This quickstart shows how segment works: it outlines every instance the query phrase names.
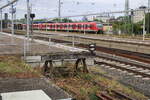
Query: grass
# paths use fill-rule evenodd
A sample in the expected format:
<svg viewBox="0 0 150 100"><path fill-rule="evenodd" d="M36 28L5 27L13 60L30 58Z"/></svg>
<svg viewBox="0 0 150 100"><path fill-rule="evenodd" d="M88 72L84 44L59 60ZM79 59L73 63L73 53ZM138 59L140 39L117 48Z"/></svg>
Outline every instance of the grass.
<svg viewBox="0 0 150 100"><path fill-rule="evenodd" d="M17 67L15 66L5 62L0 62L0 72L9 73L13 74L16 73L17 73L25 71L21 69L23 68Z"/></svg>
<svg viewBox="0 0 150 100"><path fill-rule="evenodd" d="M0 77L30 77L38 76L41 75L30 66L26 64L22 61L20 57L10 56L0 56Z"/></svg>

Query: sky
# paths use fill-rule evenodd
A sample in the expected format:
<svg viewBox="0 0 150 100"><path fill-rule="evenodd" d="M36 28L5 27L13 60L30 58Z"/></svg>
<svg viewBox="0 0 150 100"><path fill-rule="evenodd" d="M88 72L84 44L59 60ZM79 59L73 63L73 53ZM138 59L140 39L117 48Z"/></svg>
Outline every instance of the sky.
<svg viewBox="0 0 150 100"><path fill-rule="evenodd" d="M65 16L78 15L82 14L97 13L112 11L117 11L124 10L125 0L60 0L64 3L62 3L61 12L61 16ZM45 18L53 18L58 16L58 0L30 0L30 4L32 5L32 12L36 14L36 19ZM15 6L17 10L16 15L17 18L23 18L25 13L26 13L26 0L18 0L20 1L16 3ZM130 0L130 7L131 9L135 9L142 5L147 5L148 0ZM9 0L0 0L0 6L4 5ZM9 12L10 7L8 7L4 9L4 12L10 13Z"/></svg>

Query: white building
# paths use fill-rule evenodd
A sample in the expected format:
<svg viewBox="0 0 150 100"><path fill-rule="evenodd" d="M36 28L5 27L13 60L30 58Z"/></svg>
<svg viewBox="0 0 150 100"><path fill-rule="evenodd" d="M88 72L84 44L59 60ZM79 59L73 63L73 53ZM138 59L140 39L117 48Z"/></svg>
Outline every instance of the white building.
<svg viewBox="0 0 150 100"><path fill-rule="evenodd" d="M96 19L100 20L104 23L108 23L110 20L111 19L115 18L114 17L106 15L100 16L101 15L97 16L89 16L87 17L88 21L94 21Z"/></svg>
<svg viewBox="0 0 150 100"><path fill-rule="evenodd" d="M133 21L135 23L139 22L143 20L145 16L144 12L144 8L145 9L148 7L142 6L140 7L136 10L141 10L143 11L138 11L134 12Z"/></svg>

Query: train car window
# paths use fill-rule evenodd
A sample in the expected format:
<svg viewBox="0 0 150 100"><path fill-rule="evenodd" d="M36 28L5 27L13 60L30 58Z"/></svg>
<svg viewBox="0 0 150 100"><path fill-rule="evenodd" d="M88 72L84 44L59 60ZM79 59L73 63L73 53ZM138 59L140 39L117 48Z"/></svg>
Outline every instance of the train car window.
<svg viewBox="0 0 150 100"><path fill-rule="evenodd" d="M72 25L73 28L77 27L75 26L77 25Z"/></svg>
<svg viewBox="0 0 150 100"><path fill-rule="evenodd" d="M88 28L88 25L85 25L85 28Z"/></svg>
<svg viewBox="0 0 150 100"><path fill-rule="evenodd" d="M90 24L88 24L89 29L90 28Z"/></svg>
<svg viewBox="0 0 150 100"><path fill-rule="evenodd" d="M83 26L79 24L78 27L79 28L81 28Z"/></svg>
<svg viewBox="0 0 150 100"><path fill-rule="evenodd" d="M81 25L81 28L85 27L83 26L85 25Z"/></svg>
<svg viewBox="0 0 150 100"><path fill-rule="evenodd" d="M90 25L90 28L93 28L93 25Z"/></svg>
<svg viewBox="0 0 150 100"><path fill-rule="evenodd" d="M61 28L63 28L63 25L61 23Z"/></svg>
<svg viewBox="0 0 150 100"><path fill-rule="evenodd" d="M98 29L99 28L102 28L104 26L101 24L97 24Z"/></svg>
<svg viewBox="0 0 150 100"><path fill-rule="evenodd" d="M67 25L64 25L65 28L67 28Z"/></svg>

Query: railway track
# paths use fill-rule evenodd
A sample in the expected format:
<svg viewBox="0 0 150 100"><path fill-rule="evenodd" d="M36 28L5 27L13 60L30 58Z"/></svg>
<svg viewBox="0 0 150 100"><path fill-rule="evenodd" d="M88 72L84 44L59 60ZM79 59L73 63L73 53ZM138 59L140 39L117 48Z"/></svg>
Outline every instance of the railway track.
<svg viewBox="0 0 150 100"><path fill-rule="evenodd" d="M139 77L146 78L150 78L150 66L146 66L141 64L135 63L133 63L129 61L117 59L111 58L109 57L105 57L101 55L97 54L96 56L97 58L95 60L95 64L97 64L101 66L109 68L118 70L127 72ZM150 56L148 55L135 53L135 55L131 55L130 52L127 51L125 54L127 56L122 56L125 57L139 61L146 63L145 62L150 64L149 57L150 59ZM102 100L115 100L114 98L108 95L106 94L108 93L98 93L97 96ZM126 100L135 100L133 99L128 96L127 96L124 94L114 90L111 91L117 96L121 98L124 98ZM52 42L60 43L64 42L62 43L73 43L69 41L55 39L51 39ZM49 41L49 38L44 37L44 38L42 37L36 36L33 38L47 41ZM77 44L74 46L78 46L83 48L87 48L88 46L89 45L81 44ZM124 55L122 54L121 53L123 52L120 52L120 56ZM100 51L102 50L96 49L99 51ZM114 53L110 53L108 54L112 54ZM100 83L96 83L97 85ZM101 48L99 47L98 47L96 48ZM19 31L18 33L20 33ZM116 50L115 52L117 52ZM116 53L115 55L117 55ZM143 58L140 58L141 57ZM138 59L139 58L141 59Z"/></svg>
<svg viewBox="0 0 150 100"><path fill-rule="evenodd" d="M101 47L102 46L97 46L96 49L98 51L106 53L111 54L118 56L120 56L128 58L142 62L146 63L150 63L150 54L146 54L135 52L134 52L123 50L111 48ZM68 44L66 43L71 44L72 42L71 43L72 38L71 40L67 39L57 38L51 38L51 41L57 43L64 43ZM40 33L35 33L35 35L39 34L39 36L35 36L32 38L44 40L46 41L49 41L48 35L47 35L43 37L41 36L44 34ZM88 48L88 44L80 43L78 42L80 41L75 41L75 46L84 48ZM21 32L23 31L17 31L15 32L18 36L18 34L21 35L26 34ZM8 30L3 31L9 33L11 32Z"/></svg>
<svg viewBox="0 0 150 100"><path fill-rule="evenodd" d="M125 71L136 74L137 75L141 75L141 76L150 78L150 66L140 65L138 63L136 64L128 61L128 62L124 60L122 61L119 59L110 58L102 56L98 54L97 53L97 58L98 56L99 60L96 60L95 63L98 64L113 67L111 68L119 69L123 71ZM132 59L146 63L150 64L150 56L145 54L135 53L133 53L134 54L136 55L132 55L132 54L132 52L126 51L126 52L122 50L117 51L113 52L115 50L109 49L108 48L105 52L107 53L109 52L109 54L113 54ZM52 37L51 41L57 43L66 43L70 44L73 42L64 40L53 39ZM46 37L35 36L34 39L38 39L46 41L49 41L49 39L50 38ZM75 44L75 46L84 48L88 48L88 45L84 44L77 44L79 43ZM97 47L97 51L103 52L105 51L101 50L102 49L104 48L100 47ZM21 33L21 31L17 31L16 33ZM7 31L5 32L10 32L8 31ZM148 74L145 73L147 72ZM139 70L136 70L137 69Z"/></svg>
<svg viewBox="0 0 150 100"><path fill-rule="evenodd" d="M108 68L112 68L117 70L118 69L122 71L125 71L129 73L133 73L135 75L139 75L144 78L150 78L150 68L145 67L141 66L142 67L137 66L139 67L135 66L131 65L132 64L128 65L130 64L126 65L123 63L118 62L114 61L111 61L103 59L98 58L98 60L95 60L95 64L97 64Z"/></svg>
<svg viewBox="0 0 150 100"><path fill-rule="evenodd" d="M101 92L99 91L96 92L96 96L101 100L136 100L134 98L129 95L131 94L126 94L122 92L119 90L111 89L105 85L98 81L92 80L87 80L90 81L93 85L101 87ZM94 72L93 74L95 74ZM96 75L98 75L97 73Z"/></svg>

